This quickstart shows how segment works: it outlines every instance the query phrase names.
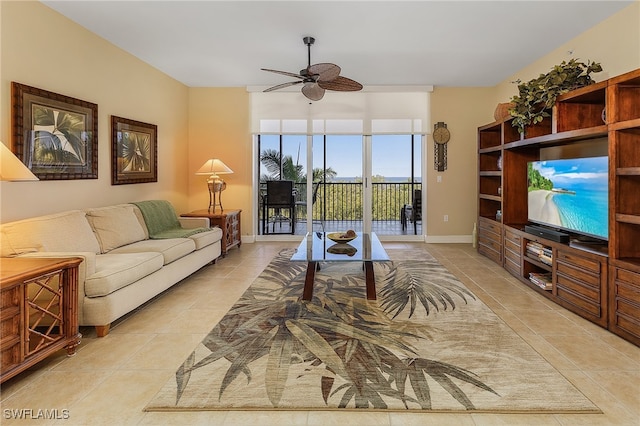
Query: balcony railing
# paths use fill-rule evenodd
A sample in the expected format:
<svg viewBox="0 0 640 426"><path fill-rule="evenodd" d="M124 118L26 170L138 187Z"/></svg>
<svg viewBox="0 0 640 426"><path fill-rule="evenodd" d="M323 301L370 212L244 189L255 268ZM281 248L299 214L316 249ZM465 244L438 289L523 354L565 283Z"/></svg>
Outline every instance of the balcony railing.
<svg viewBox="0 0 640 426"><path fill-rule="evenodd" d="M339 224L350 224L363 221L363 184L358 182L328 182L320 184L312 209L314 221L337 224L337 230L345 227ZM421 183L412 183L408 182L396 183L385 182L381 183L373 182L372 187L372 217L374 229L377 222L395 223L400 231L401 218L403 207L408 204L413 204L413 191L422 189ZM296 201L305 202L307 193L307 183L295 183ZM303 206L296 209L296 223L304 224L306 217L306 210Z"/></svg>

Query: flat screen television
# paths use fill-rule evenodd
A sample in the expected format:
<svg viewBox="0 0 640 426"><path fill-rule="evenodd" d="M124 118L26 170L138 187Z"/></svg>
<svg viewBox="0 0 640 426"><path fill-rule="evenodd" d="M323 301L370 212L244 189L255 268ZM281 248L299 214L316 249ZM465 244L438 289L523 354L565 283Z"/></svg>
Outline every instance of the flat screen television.
<svg viewBox="0 0 640 426"><path fill-rule="evenodd" d="M555 229L572 232L584 236L604 240L608 240L608 156L598 156L528 162L528 221Z"/></svg>

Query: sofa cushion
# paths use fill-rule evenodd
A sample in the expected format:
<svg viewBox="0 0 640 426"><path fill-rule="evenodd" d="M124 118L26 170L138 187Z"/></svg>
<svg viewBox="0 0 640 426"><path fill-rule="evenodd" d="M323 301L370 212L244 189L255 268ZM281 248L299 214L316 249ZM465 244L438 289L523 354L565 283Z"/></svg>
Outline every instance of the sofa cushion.
<svg viewBox="0 0 640 426"><path fill-rule="evenodd" d="M147 235L140 223L135 213L132 205L128 204L107 207L90 209L85 210L88 220L91 225L100 244L102 253L108 252L116 248L139 241L144 240Z"/></svg>
<svg viewBox="0 0 640 426"><path fill-rule="evenodd" d="M136 216L139 222L145 233L145 238L143 239L149 239L149 235L148 230L141 211L140 210L135 204L129 204L133 209Z"/></svg>
<svg viewBox="0 0 640 426"><path fill-rule="evenodd" d="M150 252L154 252L162 254L165 265L170 263L196 250L195 242L189 238L171 238L173 239L149 240L145 240L141 241L114 249L109 253L129 253Z"/></svg>
<svg viewBox="0 0 640 426"><path fill-rule="evenodd" d="M100 246L89 224L83 211L73 210L59 213L48 215L2 224L2 256L14 256L18 254L36 250L41 252L52 251L87 252L100 253Z"/></svg>
<svg viewBox="0 0 640 426"><path fill-rule="evenodd" d="M86 277L84 289L86 297L96 297L105 296L121 288L125 287L154 272L162 268L163 264L163 259L162 255L156 252L143 252L141 253L115 254L108 253L96 256L96 271L93 275Z"/></svg>
<svg viewBox="0 0 640 426"><path fill-rule="evenodd" d="M215 243L222 239L222 230L218 227L214 227L210 231L194 234L188 237L194 241L196 246L196 250L200 250L202 248Z"/></svg>

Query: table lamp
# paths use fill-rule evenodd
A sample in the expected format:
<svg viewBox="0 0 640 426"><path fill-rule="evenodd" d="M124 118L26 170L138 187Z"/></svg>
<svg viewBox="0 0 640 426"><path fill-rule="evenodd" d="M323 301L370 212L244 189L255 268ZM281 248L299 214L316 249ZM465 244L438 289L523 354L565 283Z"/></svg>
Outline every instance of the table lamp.
<svg viewBox="0 0 640 426"><path fill-rule="evenodd" d="M5 181L35 181L39 180L10 150L5 144L0 141L0 180Z"/></svg>
<svg viewBox="0 0 640 426"><path fill-rule="evenodd" d="M196 175L210 175L207 181L210 199L209 208L209 212L215 213L216 209L216 205L220 207L221 212L224 210L221 202L221 192L226 189L226 182L219 177L220 174L230 174L234 172L219 159L215 158L206 161L202 167L196 171Z"/></svg>

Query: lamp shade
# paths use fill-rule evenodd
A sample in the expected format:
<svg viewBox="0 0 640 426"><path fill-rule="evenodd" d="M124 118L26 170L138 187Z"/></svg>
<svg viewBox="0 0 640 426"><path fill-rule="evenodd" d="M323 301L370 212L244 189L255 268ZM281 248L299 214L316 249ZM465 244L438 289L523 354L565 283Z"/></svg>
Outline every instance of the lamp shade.
<svg viewBox="0 0 640 426"><path fill-rule="evenodd" d="M214 158L215 159L210 159L205 162L203 166L198 169L195 174L198 175L207 175L230 174L234 172L225 164L221 160Z"/></svg>
<svg viewBox="0 0 640 426"><path fill-rule="evenodd" d="M9 149L5 144L0 141L0 180L5 181L35 181L39 180Z"/></svg>

